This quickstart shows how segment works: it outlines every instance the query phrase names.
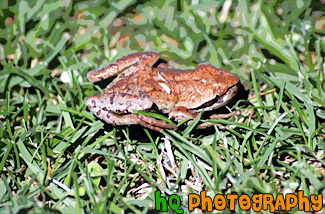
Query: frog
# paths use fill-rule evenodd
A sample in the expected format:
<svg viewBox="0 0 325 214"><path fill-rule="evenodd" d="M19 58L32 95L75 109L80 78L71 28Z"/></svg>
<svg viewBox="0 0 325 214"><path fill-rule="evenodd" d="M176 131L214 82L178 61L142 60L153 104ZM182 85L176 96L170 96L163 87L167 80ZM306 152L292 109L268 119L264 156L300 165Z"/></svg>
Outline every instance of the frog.
<svg viewBox="0 0 325 214"><path fill-rule="evenodd" d="M154 110L166 115L172 120L178 122L188 119L192 121L196 118L201 111L212 111L224 106L232 100L237 93L241 83L239 77L235 74L223 68L217 68L207 63L199 64L196 68L183 70L174 68L166 63L156 63L160 57L159 53L155 51L148 51L144 52L138 52L125 56L114 61L105 66L87 73L87 79L93 83L116 76L107 86L103 92L97 95L89 96L86 100L86 105L91 112L99 118L114 126L139 124L149 129L161 132L164 129L168 129L177 130L177 125L158 119L137 112L146 112ZM209 119L222 117L220 115L212 114Z"/></svg>

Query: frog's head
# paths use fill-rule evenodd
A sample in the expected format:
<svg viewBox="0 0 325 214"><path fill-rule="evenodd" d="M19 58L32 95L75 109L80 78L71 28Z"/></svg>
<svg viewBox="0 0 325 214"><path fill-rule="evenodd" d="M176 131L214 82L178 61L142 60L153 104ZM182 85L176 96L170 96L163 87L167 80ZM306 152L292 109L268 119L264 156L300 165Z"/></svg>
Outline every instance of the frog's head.
<svg viewBox="0 0 325 214"><path fill-rule="evenodd" d="M123 114L132 113L133 110L146 110L151 108L153 104L151 100L148 95L144 94L138 96L133 94L118 92L120 93L114 92L110 92L108 93L104 93L88 97L86 101L86 105L90 111L97 115L99 115L101 111L114 112L112 113Z"/></svg>

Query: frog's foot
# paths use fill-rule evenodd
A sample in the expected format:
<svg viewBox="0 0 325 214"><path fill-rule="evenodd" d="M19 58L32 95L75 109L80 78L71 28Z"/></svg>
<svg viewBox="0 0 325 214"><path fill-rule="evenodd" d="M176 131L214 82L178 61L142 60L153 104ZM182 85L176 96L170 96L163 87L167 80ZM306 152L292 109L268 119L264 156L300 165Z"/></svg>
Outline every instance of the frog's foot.
<svg viewBox="0 0 325 214"><path fill-rule="evenodd" d="M147 128L157 131L161 132L163 129L164 128L169 129L176 130L177 128L175 124L171 124L167 122L160 120L155 119L145 115L140 115L139 113L138 117L140 125L141 125Z"/></svg>
<svg viewBox="0 0 325 214"><path fill-rule="evenodd" d="M139 70L139 67L151 66L159 59L159 55L157 52L153 51L148 51L150 52L135 53L128 55L117 60L113 62L108 65L96 70L91 71L87 73L87 77L90 82L95 82L100 81L119 74L121 72L127 68L128 72L130 74ZM135 65L136 69L128 69L130 67Z"/></svg>

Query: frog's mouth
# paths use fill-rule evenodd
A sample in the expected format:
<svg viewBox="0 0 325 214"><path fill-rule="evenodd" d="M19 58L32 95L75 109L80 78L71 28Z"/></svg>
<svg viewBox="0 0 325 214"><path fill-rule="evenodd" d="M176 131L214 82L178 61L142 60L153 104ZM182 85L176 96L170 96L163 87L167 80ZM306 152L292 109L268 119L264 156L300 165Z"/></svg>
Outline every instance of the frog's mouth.
<svg viewBox="0 0 325 214"><path fill-rule="evenodd" d="M238 90L240 83L237 83L237 84L231 87L227 90L227 92L222 95L218 97L217 98L217 103L227 104L229 102L234 98L238 91Z"/></svg>
<svg viewBox="0 0 325 214"><path fill-rule="evenodd" d="M220 96L216 96L215 98L204 104L192 110L197 111L199 111L203 109L205 111L210 111L214 109L217 109L225 105L234 99L235 95L236 95L241 84L239 81L238 83L229 88L228 89L224 94Z"/></svg>

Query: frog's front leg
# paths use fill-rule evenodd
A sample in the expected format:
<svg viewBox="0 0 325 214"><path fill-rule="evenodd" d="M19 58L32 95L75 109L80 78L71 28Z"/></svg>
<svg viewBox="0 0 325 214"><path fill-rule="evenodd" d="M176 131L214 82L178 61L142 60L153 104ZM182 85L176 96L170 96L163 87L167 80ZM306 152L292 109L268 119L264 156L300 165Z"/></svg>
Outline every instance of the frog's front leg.
<svg viewBox="0 0 325 214"><path fill-rule="evenodd" d="M157 68L162 69L174 69L174 68L166 63L160 63Z"/></svg>
<svg viewBox="0 0 325 214"><path fill-rule="evenodd" d="M135 53L131 54L121 58L103 67L96 70L91 71L87 73L87 77L90 82L95 82L100 81L119 74L122 70L126 69L129 71L127 72L130 74L136 71L140 68L142 67L151 66L159 59L159 55L157 52L153 51L147 51L149 52ZM135 69L127 69L128 68L133 66L137 68Z"/></svg>
<svg viewBox="0 0 325 214"><path fill-rule="evenodd" d="M209 116L209 118L213 120L220 119L225 119L229 118L233 116L239 116L241 115L241 111L240 110L236 110L226 114L214 114ZM199 124L197 128L200 129L202 129L213 126L214 125L218 126L220 129L224 130L228 129L226 127L222 125L217 123L208 122L204 122L200 124Z"/></svg>
<svg viewBox="0 0 325 214"><path fill-rule="evenodd" d="M195 119L198 114L185 107L174 107L169 114L169 118L176 120L178 122L189 118L191 119ZM209 117L210 119L214 119L227 118L234 116L239 116L241 113L240 109L235 111L233 111L227 114L214 114ZM203 122L196 127L199 129L205 128L215 125L222 129L226 129L225 127L219 124L217 124L209 122ZM187 122L187 126L188 125L193 121L191 120Z"/></svg>
<svg viewBox="0 0 325 214"><path fill-rule="evenodd" d="M196 118L197 115L198 114L185 107L181 106L177 107L174 107L169 113L169 118L174 120L178 122L179 122L186 119L190 118L192 119Z"/></svg>
<svg viewBox="0 0 325 214"><path fill-rule="evenodd" d="M210 119L224 119L229 118L233 116L239 116L241 115L241 111L240 110L237 110L233 111L229 112L231 113L223 114L214 114L209 116Z"/></svg>

